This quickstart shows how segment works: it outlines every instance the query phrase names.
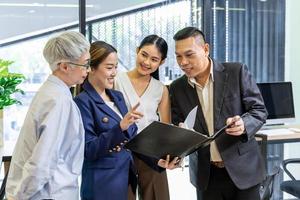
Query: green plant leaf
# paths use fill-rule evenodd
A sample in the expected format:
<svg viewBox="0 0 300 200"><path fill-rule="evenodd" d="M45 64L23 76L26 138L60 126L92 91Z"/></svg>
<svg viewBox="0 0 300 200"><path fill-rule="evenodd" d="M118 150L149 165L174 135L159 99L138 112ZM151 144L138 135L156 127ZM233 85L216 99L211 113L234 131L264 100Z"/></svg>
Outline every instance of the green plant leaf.
<svg viewBox="0 0 300 200"><path fill-rule="evenodd" d="M24 91L16 87L21 83L21 82L25 80L25 79L24 75L16 73L9 73L8 67L14 62L12 61L0 59L0 110L7 106L9 106L15 104L21 104L21 102L11 97L10 95L17 93L25 94L24 93Z"/></svg>

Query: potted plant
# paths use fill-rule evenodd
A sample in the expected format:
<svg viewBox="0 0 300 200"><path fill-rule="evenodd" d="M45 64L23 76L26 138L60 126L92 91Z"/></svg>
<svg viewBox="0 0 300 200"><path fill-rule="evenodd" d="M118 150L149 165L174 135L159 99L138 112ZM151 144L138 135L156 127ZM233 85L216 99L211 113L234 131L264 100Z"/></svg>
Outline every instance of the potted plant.
<svg viewBox="0 0 300 200"><path fill-rule="evenodd" d="M4 107L14 104L20 104L20 101L11 97L12 94L19 93L24 93L22 90L17 88L17 87L25 78L22 74L12 73L9 72L8 67L14 62L12 61L11 61L0 59L0 110L3 110Z"/></svg>
<svg viewBox="0 0 300 200"><path fill-rule="evenodd" d="M12 61L0 59L0 148L3 147L3 108L14 104L20 104L21 102L11 96L11 95L16 93L20 93L25 94L22 90L17 88L17 87L25 78L22 74L12 73L9 72L8 67L14 62Z"/></svg>

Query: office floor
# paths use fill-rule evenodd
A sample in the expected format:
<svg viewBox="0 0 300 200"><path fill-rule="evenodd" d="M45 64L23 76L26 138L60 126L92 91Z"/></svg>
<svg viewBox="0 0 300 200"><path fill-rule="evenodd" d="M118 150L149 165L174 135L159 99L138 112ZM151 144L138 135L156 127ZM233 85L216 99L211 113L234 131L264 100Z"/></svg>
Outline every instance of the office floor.
<svg viewBox="0 0 300 200"><path fill-rule="evenodd" d="M168 179L170 194L170 200L180 200L184 199L193 200L197 200L195 187L190 183L189 176L189 172L188 168L183 169L185 170L180 169L170 170L167 171ZM294 200L298 199L290 195L286 194L284 194L284 200ZM276 199L274 200L278 200L280 199Z"/></svg>
<svg viewBox="0 0 300 200"><path fill-rule="evenodd" d="M168 181L169 185L170 195L170 200L180 200L185 199L192 200L196 200L196 190L194 186L190 183L189 176L189 171L186 167L183 171L180 167L179 169L169 170L167 170ZM0 174L0 183L1 185L4 176L4 172L3 167L1 167ZM294 198L290 195L284 195L284 200L294 200L297 198Z"/></svg>
<svg viewBox="0 0 300 200"><path fill-rule="evenodd" d="M196 200L196 190L194 186L190 183L189 176L189 170L190 169L186 168L182 171L181 167L180 169L168 170L167 173L169 186L170 194L170 200L180 200L185 199L192 200Z"/></svg>

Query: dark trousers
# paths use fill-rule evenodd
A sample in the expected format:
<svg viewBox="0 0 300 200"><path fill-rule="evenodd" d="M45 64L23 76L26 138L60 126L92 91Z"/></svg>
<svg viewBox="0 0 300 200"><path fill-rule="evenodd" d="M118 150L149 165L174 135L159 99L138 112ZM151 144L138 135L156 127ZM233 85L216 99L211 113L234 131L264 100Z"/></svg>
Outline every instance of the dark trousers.
<svg viewBox="0 0 300 200"><path fill-rule="evenodd" d="M197 191L197 199L200 200L258 200L260 199L259 192L259 185L254 186L250 188L242 190L237 188L231 179L227 172L225 168L219 168L213 165L211 165L211 169L209 183L207 189L203 191Z"/></svg>

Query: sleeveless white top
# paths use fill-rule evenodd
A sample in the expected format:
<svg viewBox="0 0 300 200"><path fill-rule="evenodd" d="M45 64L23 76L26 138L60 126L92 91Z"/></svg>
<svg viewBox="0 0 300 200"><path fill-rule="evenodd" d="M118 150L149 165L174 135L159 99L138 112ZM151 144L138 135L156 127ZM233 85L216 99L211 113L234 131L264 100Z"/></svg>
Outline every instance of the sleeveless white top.
<svg viewBox="0 0 300 200"><path fill-rule="evenodd" d="M136 124L138 128L138 133L151 123L154 121L158 121L159 117L157 112L159 103L161 102L164 86L161 82L157 80L152 77L148 86L142 95L143 96L138 96L127 74L120 72L117 76L115 80L115 89L120 91L123 93L128 110L129 110L140 101L140 106L136 109L144 115Z"/></svg>

